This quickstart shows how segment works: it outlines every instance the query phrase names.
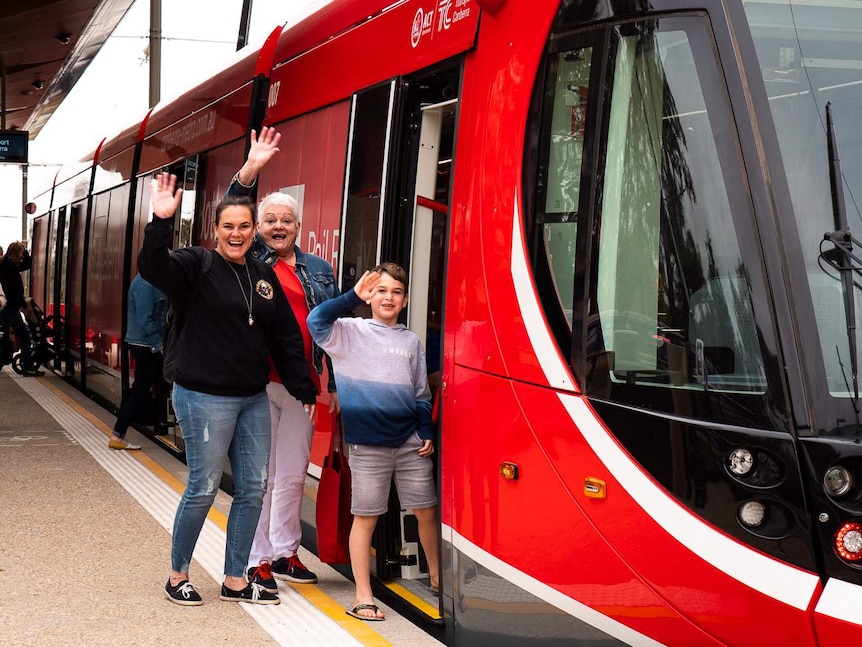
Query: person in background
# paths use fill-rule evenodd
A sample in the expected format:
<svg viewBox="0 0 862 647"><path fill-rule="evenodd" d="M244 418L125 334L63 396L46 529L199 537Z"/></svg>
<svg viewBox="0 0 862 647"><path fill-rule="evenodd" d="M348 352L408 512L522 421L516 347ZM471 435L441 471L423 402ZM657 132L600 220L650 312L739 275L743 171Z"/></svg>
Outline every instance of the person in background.
<svg viewBox="0 0 862 647"><path fill-rule="evenodd" d="M6 305L7 301L4 289L3 291L2 283L0 283L0 310L4 309ZM2 264L3 254L3 249L0 245L0 264Z"/></svg>
<svg viewBox="0 0 862 647"><path fill-rule="evenodd" d="M349 541L349 551L356 588L354 606L346 613L361 620L378 621L385 618L374 603L370 580L371 539L379 516L387 510L391 480L394 476L401 506L413 510L418 522L419 538L427 557L431 591L439 592L437 505L432 463L434 429L424 351L418 336L397 321L408 301L406 272L395 263L383 263L362 275L351 291L318 306L309 315L308 326L313 338L332 358L340 394L340 401L344 422L344 439L349 445L352 492L351 499L352 524ZM372 319L348 316L363 302L371 306Z"/></svg>
<svg viewBox="0 0 862 647"><path fill-rule="evenodd" d="M248 576L251 580L268 562L273 577L295 583L315 583L318 577L301 562L298 553L302 535L300 513L314 427L296 400L290 397L281 385L278 373L271 362L267 392L270 403L272 447L269 468L270 477L249 559ZM332 266L317 256L304 253L297 243L301 228L300 204L291 195L271 192L258 205L259 222L250 254L272 266L286 295L302 331L306 356L313 369L310 376L318 388L325 358L329 378L327 388L330 394L330 413L337 408L338 402L331 361L311 339L306 323L307 315L316 305L339 294ZM280 134L271 128L263 127L259 139L253 130L248 158L231 183L227 196L249 195L261 170L279 150ZM266 582L270 591L278 591L274 578Z"/></svg>
<svg viewBox="0 0 862 647"><path fill-rule="evenodd" d="M108 445L111 450L140 450L141 446L128 442L125 438L128 428L137 415L141 413L151 401L150 393L156 379L161 372L160 359L163 346L166 326L166 316L169 305L167 295L137 274L131 282L128 295L127 316L127 331L125 339L135 363L134 382L122 403Z"/></svg>
<svg viewBox="0 0 862 647"><path fill-rule="evenodd" d="M8 338L7 324L0 318L0 370L6 364L12 362L13 350L11 342ZM5 308L7 301L4 289L0 282L0 312ZM0 245L0 264L2 264L3 254L3 249Z"/></svg>
<svg viewBox="0 0 862 647"><path fill-rule="evenodd" d="M15 332L22 356L22 365L23 375L29 377L37 377L46 374L34 365L31 338L28 327L21 315L23 310L27 305L25 298L24 286L20 273L29 270L31 266L31 258L24 244L20 242L14 242L9 245L0 265L0 283L6 296L7 305L0 312L0 320Z"/></svg>
<svg viewBox="0 0 862 647"><path fill-rule="evenodd" d="M227 525L224 577L220 595L221 600L277 605L281 600L260 584L266 573L247 581L244 573L267 485L270 448L270 416L266 388L271 354L283 385L293 397L301 401L310 420L314 419L317 390L310 378L301 331L273 269L247 255L254 235L256 208L248 198L227 198L217 205L214 225L215 251L193 246L170 252L173 233L172 220L180 201L181 190L176 191L176 177L163 172L153 182L151 191L154 219L146 227L138 264L141 276L169 295L175 315L176 334L172 403L183 434L189 474L173 525L170 577L164 589L169 601L188 606L203 604L201 597L189 580L189 570L194 548L220 483L225 460L229 458L234 484L234 494Z"/></svg>

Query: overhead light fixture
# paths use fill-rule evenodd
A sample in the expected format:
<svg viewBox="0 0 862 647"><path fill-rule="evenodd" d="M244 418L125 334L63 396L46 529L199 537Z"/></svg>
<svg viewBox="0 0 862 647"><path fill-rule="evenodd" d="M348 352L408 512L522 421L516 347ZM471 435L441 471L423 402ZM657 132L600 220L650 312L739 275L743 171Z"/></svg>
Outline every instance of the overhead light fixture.
<svg viewBox="0 0 862 647"><path fill-rule="evenodd" d="M62 32L57 34L54 38L64 45L68 45L71 40L72 34L66 32Z"/></svg>

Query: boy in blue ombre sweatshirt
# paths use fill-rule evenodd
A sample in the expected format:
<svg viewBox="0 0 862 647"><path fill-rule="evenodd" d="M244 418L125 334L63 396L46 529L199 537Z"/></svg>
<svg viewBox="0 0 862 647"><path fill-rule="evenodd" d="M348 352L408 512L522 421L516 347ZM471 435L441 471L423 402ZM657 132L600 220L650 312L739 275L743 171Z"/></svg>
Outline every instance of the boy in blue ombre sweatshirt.
<svg viewBox="0 0 862 647"><path fill-rule="evenodd" d="M397 320L407 302L407 275L401 267L392 263L383 263L361 277L352 291L324 302L313 309L307 320L312 338L332 359L345 431L345 440L349 445L352 482L351 512L354 516L349 543L351 561L356 587L354 606L346 613L363 620L383 620L384 616L374 603L370 582L371 540L378 516L386 512L391 480L394 476L402 508L412 509L418 521L420 540L427 557L432 591L438 591L438 531L436 517L437 498L434 486L432 463L434 427L431 416L431 396L427 381L424 351L418 337ZM363 301L371 306L372 319L348 317Z"/></svg>

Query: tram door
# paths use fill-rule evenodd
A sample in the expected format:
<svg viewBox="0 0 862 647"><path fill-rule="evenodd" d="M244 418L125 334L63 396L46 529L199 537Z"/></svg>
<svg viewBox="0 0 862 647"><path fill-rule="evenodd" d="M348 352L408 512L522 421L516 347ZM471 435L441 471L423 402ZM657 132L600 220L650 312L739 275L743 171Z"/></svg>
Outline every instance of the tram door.
<svg viewBox="0 0 862 647"><path fill-rule="evenodd" d="M448 205L453 158L460 68L451 67L376 88L357 96L354 108L353 141L349 156L350 177L345 208L342 290L351 289L356 277L379 261L393 261L403 266L409 275L409 304L401 320L424 341L426 364L433 397L439 384L445 256L448 226ZM390 492L389 512L380 519L373 540L372 572L396 593L409 600L423 599L425 612L436 614L436 600L428 590L428 565L419 541L417 520L410 510L401 510L393 482ZM371 127L369 103L376 102L377 127ZM370 184L369 167L385 171ZM376 146L367 135L376 131ZM378 157L370 165L369 156ZM363 120L367 127L360 131Z"/></svg>
<svg viewBox="0 0 862 647"><path fill-rule="evenodd" d="M51 367L56 371L65 371L64 365L67 361L64 351L65 345L65 305L66 273L69 226L67 216L67 206L62 206L57 211L50 230L47 253L48 265L46 269L45 294L45 307L46 321L53 332L52 341L56 351Z"/></svg>
<svg viewBox="0 0 862 647"><path fill-rule="evenodd" d="M66 362L64 374L83 387L84 374L81 370L82 358L86 348L85 328L82 321L83 299L83 285L85 266L86 208L85 201L78 201L72 205L68 213L68 221L66 230L67 244L67 253L64 260L65 285L61 305L64 321L62 328L64 354Z"/></svg>
<svg viewBox="0 0 862 647"><path fill-rule="evenodd" d="M429 385L435 398L440 381L442 308L444 267L448 218L448 200L457 102L455 98L416 107L408 128L417 133L413 154L408 165L414 185L406 201L401 198L409 226L409 235L401 252L410 260L400 262L408 269L410 300L406 315L406 325L424 341ZM388 515L380 521L378 536L385 555L385 563L380 565L385 578L401 578L401 585L415 594L425 592L424 588L413 586L416 580L427 583L428 565L419 538L417 521L411 511L400 509L394 486L391 491ZM439 436L435 440L435 455L439 455Z"/></svg>
<svg viewBox="0 0 862 647"><path fill-rule="evenodd" d="M175 163L167 171L178 178L177 186L183 190L179 211L175 217L173 249L191 246L193 242L193 231L196 197L196 187L198 163L197 155ZM170 385L162 380L157 380L154 390L154 398L157 414L155 433L158 440L177 453L184 453L184 444L180 427L177 423L170 396Z"/></svg>

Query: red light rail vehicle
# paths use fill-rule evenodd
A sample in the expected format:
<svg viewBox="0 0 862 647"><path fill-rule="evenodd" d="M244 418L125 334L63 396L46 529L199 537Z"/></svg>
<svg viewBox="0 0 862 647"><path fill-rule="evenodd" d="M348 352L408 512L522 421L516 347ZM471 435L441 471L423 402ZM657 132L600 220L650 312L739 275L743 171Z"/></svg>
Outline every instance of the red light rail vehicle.
<svg viewBox="0 0 862 647"><path fill-rule="evenodd" d="M275 31L259 50L243 50L225 70L104 141L95 153L37 195L31 295L62 317L63 350L53 367L110 408L117 408L130 371L122 349L123 301L149 212L148 179L163 169L176 173L185 190L175 243L212 245L212 210L243 161L250 129L273 125L283 134L282 151L260 176L258 192L288 191L303 204L302 248L333 263L343 291L379 260L397 261L409 270L411 297L404 322L424 340L437 403L442 589L439 599L424 586L428 564L417 542L415 517L393 505L377 531L372 562L376 581L452 645L836 645L862 642L862 426L859 387L862 197L862 3L836 0L336 0L303 21ZM304 518L313 550L313 498L330 431L327 419L315 431ZM152 432L181 453L181 432L165 422Z"/></svg>

